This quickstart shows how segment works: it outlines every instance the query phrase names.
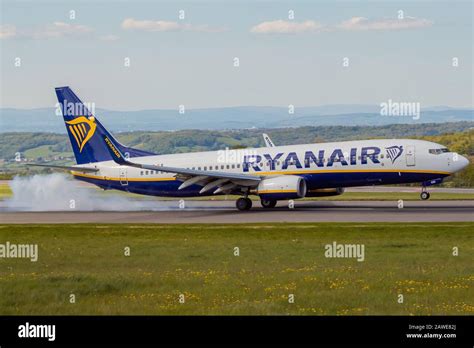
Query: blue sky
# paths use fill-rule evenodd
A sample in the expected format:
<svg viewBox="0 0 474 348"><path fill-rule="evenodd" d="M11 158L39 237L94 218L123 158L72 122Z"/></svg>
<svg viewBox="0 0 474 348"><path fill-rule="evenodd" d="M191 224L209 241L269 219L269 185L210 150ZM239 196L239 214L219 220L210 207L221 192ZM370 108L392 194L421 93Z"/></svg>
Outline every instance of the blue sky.
<svg viewBox="0 0 474 348"><path fill-rule="evenodd" d="M473 107L473 72L472 1L313 1L309 2L261 1L167 1L1 1L1 106L22 108L49 107L56 104L54 86L70 85L83 100L95 102L97 107L119 110L132 110L158 108L177 108L181 103L187 108L198 108L251 105L270 106L311 106L327 104L379 104L386 101L420 102L422 107L438 105ZM240 67L233 67L234 56L240 59ZM453 56L459 59L459 67L452 67ZM131 67L124 67L125 56L130 58ZM185 20L178 19L180 9L185 11ZM14 66L16 56L21 58L21 67ZM75 10L75 20L69 18L69 10ZM288 10L294 10L294 19L288 19ZM404 20L398 20L399 10L403 10ZM344 57L349 58L349 66L343 67Z"/></svg>

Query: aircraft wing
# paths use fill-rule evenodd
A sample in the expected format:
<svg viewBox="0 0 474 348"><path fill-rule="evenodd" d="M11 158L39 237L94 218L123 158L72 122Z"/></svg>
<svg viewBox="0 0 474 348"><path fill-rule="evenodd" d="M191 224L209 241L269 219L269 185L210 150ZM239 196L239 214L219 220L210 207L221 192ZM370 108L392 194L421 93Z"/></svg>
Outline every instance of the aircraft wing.
<svg viewBox="0 0 474 348"><path fill-rule="evenodd" d="M54 165L38 164L31 164L29 163L25 165L32 166L45 167L49 168L66 170L70 171L83 172L96 172L100 170L96 168L85 167L67 166Z"/></svg>
<svg viewBox="0 0 474 348"><path fill-rule="evenodd" d="M228 173L215 171L211 171L195 170L175 167L159 166L151 165L136 163L126 160L122 163L118 163L124 165L140 168L151 170L173 173L190 176L205 176L215 178L224 178L236 180L249 180L258 182L262 179L259 177L242 174L232 173Z"/></svg>
<svg viewBox="0 0 474 348"><path fill-rule="evenodd" d="M217 188L213 193L229 192L240 187L249 187L258 185L262 178L258 176L249 175L234 173L230 173L215 171L206 171L183 168L143 164L129 161L113 144L105 135L104 140L114 161L118 164L122 165L150 170L172 173L176 174L177 178L184 181L178 189L183 189L194 184L204 186L200 193L203 193L212 189Z"/></svg>

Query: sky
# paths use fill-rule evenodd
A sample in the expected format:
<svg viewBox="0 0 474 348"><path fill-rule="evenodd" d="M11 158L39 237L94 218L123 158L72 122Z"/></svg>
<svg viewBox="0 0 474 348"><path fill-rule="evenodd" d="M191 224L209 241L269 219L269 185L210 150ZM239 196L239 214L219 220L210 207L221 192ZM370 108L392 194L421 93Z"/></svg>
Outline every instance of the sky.
<svg viewBox="0 0 474 348"><path fill-rule="evenodd" d="M186 109L241 106L314 106L330 104L379 104L390 100L402 102L418 102L424 107L443 105L455 107L473 107L473 1L465 1L135 1L21 1L1 0L0 57L1 78L0 107L28 108L51 107L56 103L54 87L69 85L83 101L95 103L96 107L117 110L175 109L184 104Z"/></svg>

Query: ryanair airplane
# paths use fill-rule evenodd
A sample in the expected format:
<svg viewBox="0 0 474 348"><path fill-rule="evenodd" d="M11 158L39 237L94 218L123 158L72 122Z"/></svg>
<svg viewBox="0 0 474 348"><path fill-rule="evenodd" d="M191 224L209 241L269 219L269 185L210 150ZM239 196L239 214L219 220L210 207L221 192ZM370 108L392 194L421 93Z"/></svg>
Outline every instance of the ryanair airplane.
<svg viewBox="0 0 474 348"><path fill-rule="evenodd" d="M427 141L404 139L350 141L329 143L282 146L275 146L268 136L264 135L266 147L251 149L157 155L153 153L124 146L117 141L89 111L69 87L58 87L56 92L77 163L73 166L37 165L69 170L75 178L94 184L104 189L115 189L145 195L173 197L184 197L207 196L219 194L233 194L241 196L235 203L238 210L249 210L253 204L248 195L259 195L263 208L272 208L281 200L338 195L344 193L344 187L410 183L422 183L421 200L429 199L426 186L442 183L444 178L463 169L469 162L465 157L451 152L444 146Z"/></svg>

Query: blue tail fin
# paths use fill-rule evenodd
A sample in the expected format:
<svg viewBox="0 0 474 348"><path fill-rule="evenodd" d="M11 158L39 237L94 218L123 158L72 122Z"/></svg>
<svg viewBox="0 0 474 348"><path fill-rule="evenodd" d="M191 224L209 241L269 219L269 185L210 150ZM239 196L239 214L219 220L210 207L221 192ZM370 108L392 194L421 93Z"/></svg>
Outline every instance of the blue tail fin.
<svg viewBox="0 0 474 348"><path fill-rule="evenodd" d="M60 87L55 88L57 96L75 156L77 164L82 164L113 160L104 142L104 137L108 138L113 144L117 148L128 157L137 157L153 155L153 153L141 150L126 147L121 144L107 131L69 87Z"/></svg>

